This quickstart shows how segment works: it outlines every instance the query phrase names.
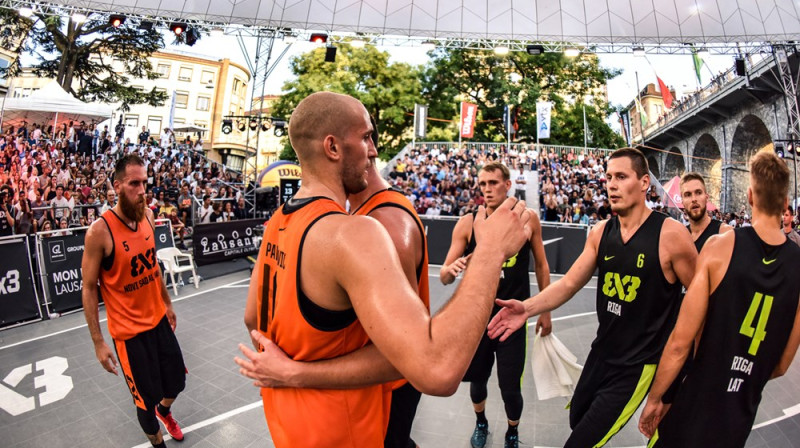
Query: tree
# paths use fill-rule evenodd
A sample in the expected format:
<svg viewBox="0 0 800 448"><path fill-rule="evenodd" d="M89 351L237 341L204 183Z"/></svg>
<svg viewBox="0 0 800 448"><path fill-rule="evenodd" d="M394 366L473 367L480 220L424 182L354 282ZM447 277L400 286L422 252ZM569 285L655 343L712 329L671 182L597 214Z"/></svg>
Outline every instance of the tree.
<svg viewBox="0 0 800 448"><path fill-rule="evenodd" d="M426 68L423 84L423 94L429 101L429 117L434 117L458 120L460 100L479 104L474 141L506 141L506 127L503 121L504 108L508 103L518 110L511 115L516 117L517 129L511 140L519 142L536 142L536 101L549 101L553 103L550 138L545 143L579 146L583 146L583 106L586 102L586 118L593 137L592 147L617 147L622 145L622 139L606 125L604 119L612 112L603 94L606 81L618 75L619 71L600 67L596 56L590 55L569 58L557 53L547 53L533 56L518 51L503 57L486 51L438 49L433 53L431 62ZM430 121L428 127L453 130L457 139L457 125Z"/></svg>
<svg viewBox="0 0 800 448"><path fill-rule="evenodd" d="M107 15L96 13L90 14L84 23L75 22L72 18L38 12L30 18L21 17L16 10L0 9L0 45L19 54L28 53L37 57L38 62L32 66L35 76L55 79L63 89L84 101L121 102L122 110L128 110L131 104L147 103L152 106L160 106L168 99L165 92L154 89L147 91L128 85L131 78L156 79L159 75L154 70L148 58L152 53L165 47L162 36L153 30L140 30L132 18L116 28L109 24ZM22 69L18 59L6 69L0 69L0 76L18 76Z"/></svg>
<svg viewBox="0 0 800 448"><path fill-rule="evenodd" d="M338 46L335 62L324 62L325 48L318 48L292 59L289 67L296 78L283 85L284 93L275 105L274 115L288 117L300 101L311 93L325 91L347 94L359 99L365 106L368 112L376 121L380 136L381 157L392 157L411 139L408 130L413 124L413 116L414 104L421 101L421 68L402 63L390 63L388 53L369 46L359 49L346 44ZM297 160L288 143L280 157L285 160Z"/></svg>

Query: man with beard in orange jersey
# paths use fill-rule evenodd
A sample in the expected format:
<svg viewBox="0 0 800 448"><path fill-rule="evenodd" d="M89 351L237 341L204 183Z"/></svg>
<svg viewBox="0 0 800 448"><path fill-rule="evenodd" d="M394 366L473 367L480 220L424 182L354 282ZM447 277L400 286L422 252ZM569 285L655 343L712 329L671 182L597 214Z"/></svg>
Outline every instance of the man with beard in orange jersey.
<svg viewBox="0 0 800 448"><path fill-rule="evenodd" d="M113 340L120 367L137 408L137 417L141 427L153 446L162 448L166 446L157 420L162 421L172 437L177 440L183 440L181 428L172 416L170 408L179 393L184 390L186 370L180 347L174 334L176 317L156 259L153 215L144 202L146 174L143 160L138 155L130 154L121 158L116 164L113 185L119 199L118 204L101 215L101 219L94 222L87 232L82 263L83 281L83 304L85 316L98 360L105 370L118 376L117 361L104 339L99 325L98 304L98 283L106 308L108 328Z"/></svg>

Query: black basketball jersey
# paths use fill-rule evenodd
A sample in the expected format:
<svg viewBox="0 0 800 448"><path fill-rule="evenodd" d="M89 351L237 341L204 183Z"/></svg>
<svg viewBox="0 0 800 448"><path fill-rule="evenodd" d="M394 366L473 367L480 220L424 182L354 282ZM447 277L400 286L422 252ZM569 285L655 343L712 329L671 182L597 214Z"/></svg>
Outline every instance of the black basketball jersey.
<svg viewBox="0 0 800 448"><path fill-rule="evenodd" d="M680 302L681 283L669 283L663 273L659 256L659 243L662 226L667 216L658 212L652 212L627 243L623 244L620 231L619 217L615 216L607 221L599 246L597 261L599 272L596 302L599 325L596 338L592 344L592 350L597 351L601 359L613 365L626 366L657 363L667 339L674 325L676 313Z"/></svg>
<svg viewBox="0 0 800 448"><path fill-rule="evenodd" d="M699 253L706 242L711 236L718 234L721 226L722 222L718 220L712 219L708 225L694 243L698 253ZM691 233L691 227L687 224L686 228Z"/></svg>
<svg viewBox="0 0 800 448"><path fill-rule="evenodd" d="M527 240L516 254L504 262L498 287L496 297L504 300L515 299L522 301L530 297L530 287L529 270L531 254L531 249L530 242ZM476 247L475 240L474 228L473 228L464 256L471 254ZM495 304L493 308L492 315L493 317L501 308ZM473 213L473 223L475 218L476 213Z"/></svg>
<svg viewBox="0 0 800 448"><path fill-rule="evenodd" d="M735 242L730 264L720 284L710 296L705 323L693 366L672 406L659 427L659 439L665 447L743 447L752 427L763 389L783 353L793 326L800 294L800 247L788 240L780 246L769 246L762 242L753 227L735 228Z"/></svg>

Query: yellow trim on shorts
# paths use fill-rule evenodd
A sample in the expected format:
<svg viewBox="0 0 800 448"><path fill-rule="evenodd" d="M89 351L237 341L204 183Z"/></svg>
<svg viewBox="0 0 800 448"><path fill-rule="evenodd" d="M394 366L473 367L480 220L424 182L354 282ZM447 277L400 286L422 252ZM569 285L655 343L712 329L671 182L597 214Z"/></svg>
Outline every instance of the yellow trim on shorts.
<svg viewBox="0 0 800 448"><path fill-rule="evenodd" d="M646 364L643 368L642 373L633 394L620 415L607 434L598 443L593 446L597 448L604 446L628 421L638 408L648 392L656 371L656 364Z"/></svg>

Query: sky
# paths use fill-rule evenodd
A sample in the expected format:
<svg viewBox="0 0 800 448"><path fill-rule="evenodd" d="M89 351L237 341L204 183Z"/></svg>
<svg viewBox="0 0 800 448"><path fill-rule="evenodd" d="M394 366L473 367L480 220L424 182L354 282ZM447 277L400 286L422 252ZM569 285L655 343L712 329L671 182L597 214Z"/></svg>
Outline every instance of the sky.
<svg viewBox="0 0 800 448"><path fill-rule="evenodd" d="M675 90L678 99L686 92L693 91L699 87L691 55L649 55L645 58L636 57L631 54L599 54L600 62L603 67L622 69L622 74L608 82L609 104L624 106L631 102L637 91L636 76L638 71L640 89L650 83L656 83L656 72L664 82ZM195 46L168 46L167 51L176 50L215 58L228 57L233 61L246 66L246 58L240 48L235 36L227 36L214 39L205 35ZM315 45L309 42L295 42L282 60L276 60L286 45L283 41L278 40L275 44L270 65L278 64L267 81L266 92L270 94L280 94L282 85L293 77L289 68L290 58L314 49ZM412 64L425 64L429 59L426 52L420 47L400 46L380 46L379 49L389 52L392 62L404 62ZM712 75L733 67L734 57L729 55L712 55L705 59L706 66L700 71L704 86L710 82ZM244 37L252 61L256 39L252 37Z"/></svg>

